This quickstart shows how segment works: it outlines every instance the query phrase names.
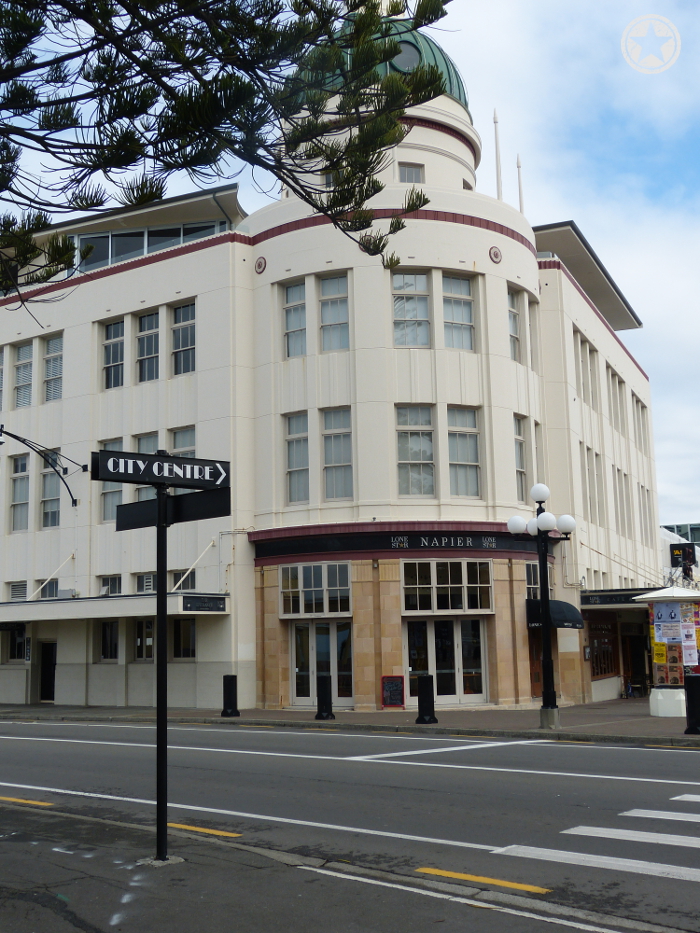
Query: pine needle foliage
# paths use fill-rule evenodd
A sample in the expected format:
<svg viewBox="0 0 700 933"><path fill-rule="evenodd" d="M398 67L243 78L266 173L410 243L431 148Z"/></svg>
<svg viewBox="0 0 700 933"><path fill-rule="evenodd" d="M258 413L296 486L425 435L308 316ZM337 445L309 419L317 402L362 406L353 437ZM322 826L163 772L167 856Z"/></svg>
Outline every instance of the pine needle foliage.
<svg viewBox="0 0 700 933"><path fill-rule="evenodd" d="M163 198L169 177L184 172L198 186L233 177L246 165L272 173L281 184L352 237L369 253L392 265L397 257L385 255L388 238L402 227L397 219L386 233L372 232L373 213L366 203L383 188L375 176L386 163L387 152L406 135L401 119L407 108L431 99L445 90L439 69L421 66L409 73L381 75L381 67L401 52L388 17L410 18L417 29L443 17L447 0L271 0L0 0L0 199L9 209L0 221L0 291L16 287L17 269L26 269L24 284L47 280L76 261L69 239L58 236L38 248L33 238L54 212L142 205ZM421 195L413 191L403 210L416 210ZM325 184L326 174L333 176L332 191Z"/></svg>

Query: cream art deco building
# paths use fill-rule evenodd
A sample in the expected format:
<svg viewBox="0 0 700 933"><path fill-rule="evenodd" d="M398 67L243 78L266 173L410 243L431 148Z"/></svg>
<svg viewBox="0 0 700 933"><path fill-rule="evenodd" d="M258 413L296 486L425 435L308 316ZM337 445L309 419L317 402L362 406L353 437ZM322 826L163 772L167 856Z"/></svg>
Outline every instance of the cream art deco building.
<svg viewBox="0 0 700 933"><path fill-rule="evenodd" d="M1 418L7 429L83 465L95 450L178 453L232 461L232 516L173 526L169 531L169 702L176 707L220 708L223 674L238 674L240 708L314 707L318 675L330 674L335 708L381 709L383 677L405 677L405 704L416 705L416 675L434 674L437 706L530 704L540 691L538 630L528 630L525 599L538 596L535 542L507 534L508 517L535 514L528 490L536 480L550 485L552 512L574 514L578 528L570 542L551 542L552 594L579 607L581 590L647 587L661 583L648 379L617 334L641 323L576 226L570 222L533 229L518 210L475 189L482 144L470 118L464 86L452 63L432 40L405 30L402 54L391 67L410 68L420 59L436 62L446 76L447 94L408 113L409 135L390 155L374 207L385 218L402 205L407 185L424 188L431 204L410 217L394 243L403 263L391 273L285 190L276 202L246 217L234 185L62 225L93 252L77 274L29 293L38 323L10 296L1 301L0 340L4 377ZM0 703L151 705L154 701L155 530L115 531L116 507L151 496L153 488L95 482L67 462L76 507L38 454L7 438L0 457L2 501ZM620 693L620 633L595 638L588 621L583 629L557 628L554 639L556 684L564 702L591 701Z"/></svg>

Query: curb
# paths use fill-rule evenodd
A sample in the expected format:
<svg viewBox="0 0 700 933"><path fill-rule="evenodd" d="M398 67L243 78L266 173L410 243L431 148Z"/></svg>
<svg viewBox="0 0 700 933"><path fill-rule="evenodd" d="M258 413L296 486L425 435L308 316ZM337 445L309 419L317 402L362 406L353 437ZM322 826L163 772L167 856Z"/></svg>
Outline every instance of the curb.
<svg viewBox="0 0 700 933"><path fill-rule="evenodd" d="M535 729L531 730L418 726L413 724L355 723L331 721L302 721L263 719L223 719L219 717L175 717L168 717L168 724L214 725L224 728L246 727L287 728L312 731L353 732L423 735L443 735L473 737L506 738L587 744L617 744L641 747L682 748L700 750L700 736L638 736L601 733ZM69 715L64 716L28 715L0 713L0 721L30 722L101 723L126 723L155 725L155 717L121 716L97 717Z"/></svg>

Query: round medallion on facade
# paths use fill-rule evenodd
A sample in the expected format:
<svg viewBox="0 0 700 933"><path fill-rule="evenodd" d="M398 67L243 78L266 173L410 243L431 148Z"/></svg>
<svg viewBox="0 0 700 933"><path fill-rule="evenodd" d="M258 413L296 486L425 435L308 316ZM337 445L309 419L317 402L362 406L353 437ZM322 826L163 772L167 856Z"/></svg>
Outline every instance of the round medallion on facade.
<svg viewBox="0 0 700 933"><path fill-rule="evenodd" d="M500 263L502 259L502 253L499 247L494 246L489 249L489 256L491 260L495 263Z"/></svg>
<svg viewBox="0 0 700 933"><path fill-rule="evenodd" d="M260 274L264 272L266 268L266 259L263 257L258 257L255 262L254 268L256 273Z"/></svg>

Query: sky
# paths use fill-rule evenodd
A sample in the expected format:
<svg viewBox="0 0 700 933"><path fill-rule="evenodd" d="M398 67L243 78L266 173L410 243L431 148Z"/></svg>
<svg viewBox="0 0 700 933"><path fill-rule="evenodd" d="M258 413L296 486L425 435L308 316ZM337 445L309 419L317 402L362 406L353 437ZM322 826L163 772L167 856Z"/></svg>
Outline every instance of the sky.
<svg viewBox="0 0 700 933"><path fill-rule="evenodd" d="M700 261L700 21L698 0L628 2L611 0L451 0L446 17L427 31L453 59L465 82L474 124L483 141L483 161L477 173L477 191L496 196L493 111L498 110L504 199L518 205L516 158L520 155L523 167L525 215L533 225L574 219L644 324L641 330L618 333L650 378L661 524L700 521L700 405L693 381L700 354L700 309L696 309ZM680 38L680 55L670 67L655 73L643 73L631 66L622 54L622 37L630 22L651 13L672 21ZM243 173L240 202L249 213L268 201ZM664 64L674 47L661 48L652 41L648 48L661 51L662 58L644 59L646 66Z"/></svg>

